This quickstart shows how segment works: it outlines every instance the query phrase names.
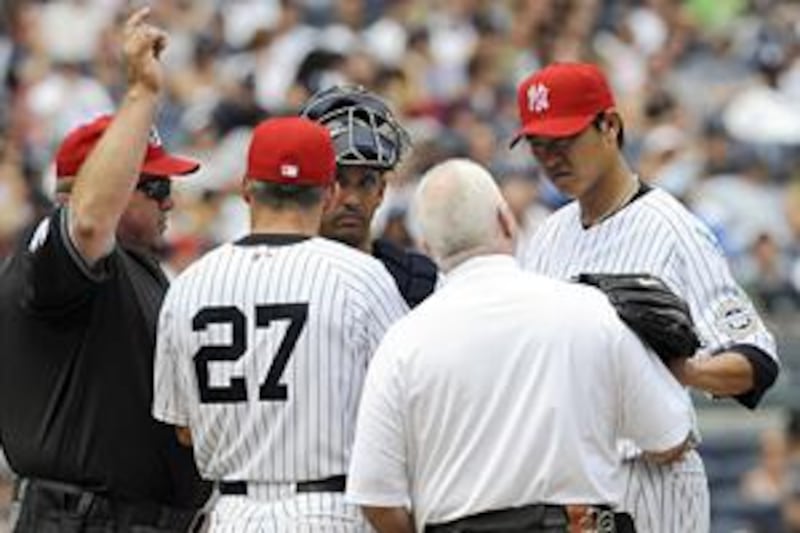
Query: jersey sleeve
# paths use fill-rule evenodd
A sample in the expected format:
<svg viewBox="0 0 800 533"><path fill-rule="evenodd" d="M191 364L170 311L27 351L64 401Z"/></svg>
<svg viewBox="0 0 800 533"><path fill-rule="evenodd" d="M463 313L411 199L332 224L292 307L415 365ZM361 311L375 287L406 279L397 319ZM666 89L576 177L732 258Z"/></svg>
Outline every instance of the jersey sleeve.
<svg viewBox="0 0 800 533"><path fill-rule="evenodd" d="M678 251L686 286L685 295L704 346L702 352L711 355L725 351L735 351L746 357L753 367L755 385L750 391L736 398L741 404L754 409L767 389L773 384L779 371L779 363L774 338L767 329L748 296L734 280L721 248L711 233L700 221L695 219L688 234L679 241Z"/></svg>
<svg viewBox="0 0 800 533"><path fill-rule="evenodd" d="M25 254L27 267L25 275L27 289L24 304L38 312L57 313L71 308L89 296L92 287L108 279L112 265L110 256L100 261L93 267L89 266L74 246L69 235L67 222L68 208L64 206L42 220L24 244L25 249L20 252Z"/></svg>
<svg viewBox="0 0 800 533"><path fill-rule="evenodd" d="M152 413L155 419L178 426L189 426L189 404L187 395L188 387L184 361L180 357L178 330L178 317L175 301L175 286L168 290L159 316L154 363L154 391Z"/></svg>
<svg viewBox="0 0 800 533"><path fill-rule="evenodd" d="M398 349L403 349L391 337L391 330L378 349L368 371L358 414L355 438L347 485L347 499L354 504L393 507L406 507L410 505L410 489L407 474L407 461L404 405L405 405L403 380L397 362Z"/></svg>
<svg viewBox="0 0 800 533"><path fill-rule="evenodd" d="M643 450L653 452L665 451L682 443L689 435L692 428L693 416L691 402L687 392L677 381L652 351L645 347L635 334L620 322L617 328L613 352L616 356L616 368L621 401L620 437L632 440Z"/></svg>

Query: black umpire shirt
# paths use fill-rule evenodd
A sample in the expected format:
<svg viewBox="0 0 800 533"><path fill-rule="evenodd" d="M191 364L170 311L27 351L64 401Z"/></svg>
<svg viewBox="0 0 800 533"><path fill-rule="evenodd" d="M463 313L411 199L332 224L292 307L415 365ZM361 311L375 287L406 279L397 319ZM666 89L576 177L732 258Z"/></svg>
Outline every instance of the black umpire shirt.
<svg viewBox="0 0 800 533"><path fill-rule="evenodd" d="M200 487L190 450L178 445L173 428L150 417L153 392L153 359L158 311L169 282L153 260L117 246L110 255L90 269L69 240L66 228L66 209L61 208L30 229L22 239L0 275L0 442L13 469L22 477L48 479L75 484L119 500L152 502L186 508L192 507Z"/></svg>

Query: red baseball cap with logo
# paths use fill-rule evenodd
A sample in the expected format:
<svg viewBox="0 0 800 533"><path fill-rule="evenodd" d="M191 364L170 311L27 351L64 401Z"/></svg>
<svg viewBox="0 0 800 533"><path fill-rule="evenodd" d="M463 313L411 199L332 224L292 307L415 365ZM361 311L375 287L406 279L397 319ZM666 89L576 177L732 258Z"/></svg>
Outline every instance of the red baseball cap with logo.
<svg viewBox="0 0 800 533"><path fill-rule="evenodd" d="M58 178L64 178L76 175L83 164L112 121L112 116L104 115L92 121L76 128L69 133L60 145L56 154L56 174ZM185 158L172 155L165 151L156 130L152 128L140 173L156 176L165 177L185 175L195 171L201 166L198 162Z"/></svg>
<svg viewBox="0 0 800 533"><path fill-rule="evenodd" d="M554 63L532 74L519 85L517 92L518 108L522 126L516 133L511 143L512 148L524 136L566 137L579 133L591 123L598 113L615 106L614 99L604 75L596 65L585 63Z"/></svg>
<svg viewBox="0 0 800 533"><path fill-rule="evenodd" d="M279 117L263 121L253 131L248 154L247 179L283 184L325 186L334 180L336 172L336 157L332 139L327 128L309 119L298 117Z"/></svg>

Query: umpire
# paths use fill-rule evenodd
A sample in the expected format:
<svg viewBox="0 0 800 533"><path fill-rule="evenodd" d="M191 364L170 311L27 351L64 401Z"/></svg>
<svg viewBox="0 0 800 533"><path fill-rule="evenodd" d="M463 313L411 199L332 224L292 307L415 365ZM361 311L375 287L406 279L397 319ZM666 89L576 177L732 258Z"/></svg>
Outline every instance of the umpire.
<svg viewBox="0 0 800 533"><path fill-rule="evenodd" d="M359 86L335 86L315 94L300 111L301 115L323 124L330 130L336 151L337 176L340 192L333 204L327 208L322 220L321 235L369 253L382 262L392 276L407 304L413 308L434 291L438 278L438 272L435 264L426 255L402 249L386 239L371 239L370 228L373 216L383 198L388 177L400 162L410 143L408 133L402 128L385 102L375 95Z"/></svg>
<svg viewBox="0 0 800 533"><path fill-rule="evenodd" d="M189 449L179 447L173 428L150 418L155 324L167 281L152 255L163 231L167 212L171 209L170 176L194 172L198 163L168 155L150 133L163 80L158 57L166 42L165 34L145 22L147 7L130 16L124 27L124 51L130 85L114 119L106 117L72 131L57 152L60 197L69 201L25 232L0 279L0 335L4 342L0 357L0 439L13 469L23 478L17 493L22 502L16 532L112 532L125 531L175 532L188 530L201 489Z"/></svg>

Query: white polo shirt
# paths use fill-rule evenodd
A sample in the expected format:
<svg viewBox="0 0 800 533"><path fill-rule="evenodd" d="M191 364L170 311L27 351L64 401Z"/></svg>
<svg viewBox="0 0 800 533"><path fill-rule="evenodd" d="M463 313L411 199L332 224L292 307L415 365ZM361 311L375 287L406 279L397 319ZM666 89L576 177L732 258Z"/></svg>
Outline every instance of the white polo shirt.
<svg viewBox="0 0 800 533"><path fill-rule="evenodd" d="M509 255L474 257L449 273L442 288L388 330L370 366L360 407L348 484L348 498L355 504L381 506L411 506L419 531L427 523L445 522L483 511L535 503L620 503L623 483L615 443L622 435L635 440L644 450L661 451L682 443L691 429L691 408L686 398L670 390L681 386L673 379L656 378L655 373L669 373L620 320L602 292L589 287L550 279L522 271Z"/></svg>

